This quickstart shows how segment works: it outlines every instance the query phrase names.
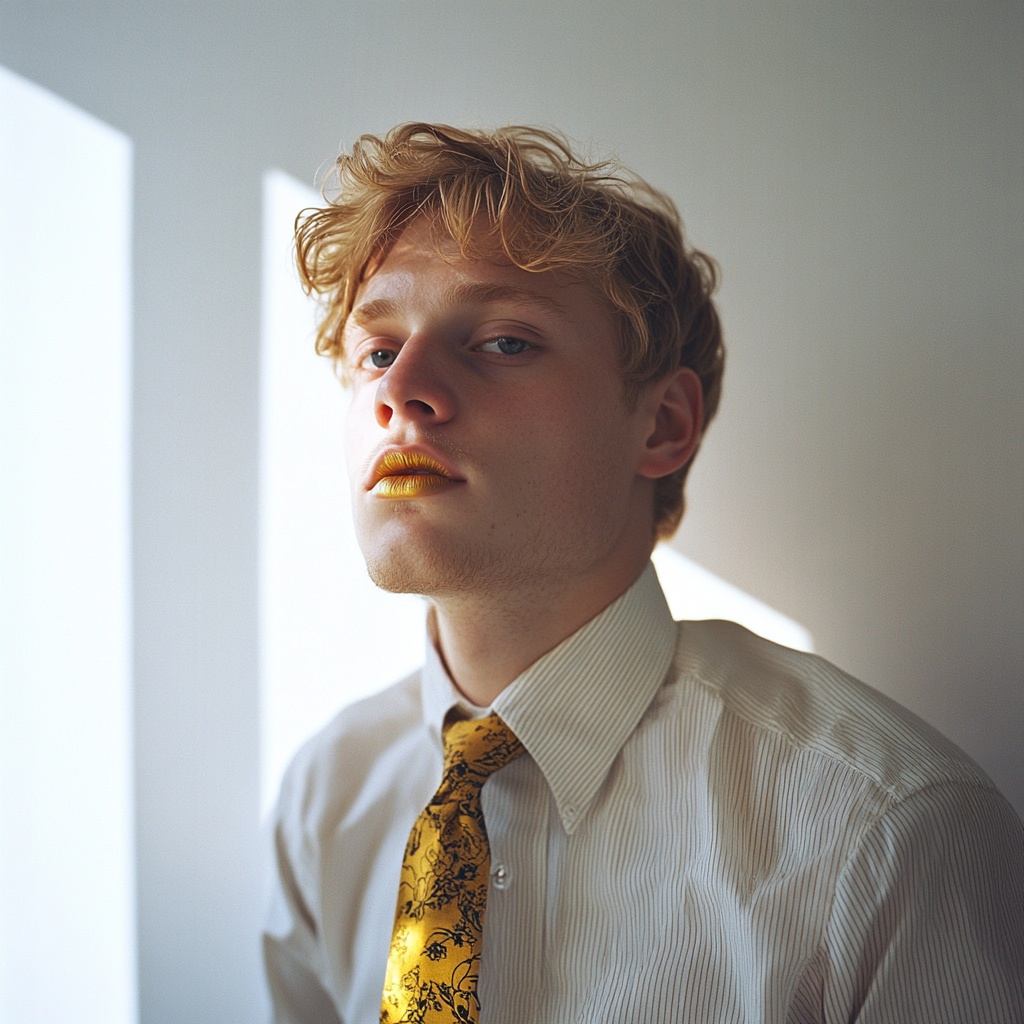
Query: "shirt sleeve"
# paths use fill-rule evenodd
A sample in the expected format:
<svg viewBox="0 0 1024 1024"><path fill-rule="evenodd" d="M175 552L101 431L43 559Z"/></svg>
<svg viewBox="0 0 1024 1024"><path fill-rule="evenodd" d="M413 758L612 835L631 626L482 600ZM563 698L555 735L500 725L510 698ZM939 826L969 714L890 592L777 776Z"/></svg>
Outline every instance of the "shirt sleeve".
<svg viewBox="0 0 1024 1024"><path fill-rule="evenodd" d="M302 894L290 856L283 826L279 823L275 829L274 854L275 867L269 912L263 934L263 948L265 972L273 1010L273 1024L344 1024L323 981L324 971L315 921Z"/></svg>
<svg viewBox="0 0 1024 1024"><path fill-rule="evenodd" d="M827 968L823 996L824 1021L864 1024L1021 1024L1024 1019L1024 826L1006 800L996 791L952 783L928 787L891 808L871 829L847 865L837 889L826 937Z"/></svg>

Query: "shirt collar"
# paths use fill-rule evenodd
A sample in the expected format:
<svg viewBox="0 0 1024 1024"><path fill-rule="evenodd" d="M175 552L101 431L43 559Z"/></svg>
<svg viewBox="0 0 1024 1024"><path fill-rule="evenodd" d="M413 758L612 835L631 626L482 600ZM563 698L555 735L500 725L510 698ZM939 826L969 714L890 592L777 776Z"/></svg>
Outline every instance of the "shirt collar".
<svg viewBox="0 0 1024 1024"><path fill-rule="evenodd" d="M674 655L677 631L653 567L650 563L632 587L588 623L534 663L497 697L492 707L511 728L538 765L552 791L564 827L571 835L585 816L623 744L636 727L668 672ZM473 713L452 683L429 637L422 681L424 715L428 729L440 748L443 719L451 707L462 704L464 712Z"/></svg>

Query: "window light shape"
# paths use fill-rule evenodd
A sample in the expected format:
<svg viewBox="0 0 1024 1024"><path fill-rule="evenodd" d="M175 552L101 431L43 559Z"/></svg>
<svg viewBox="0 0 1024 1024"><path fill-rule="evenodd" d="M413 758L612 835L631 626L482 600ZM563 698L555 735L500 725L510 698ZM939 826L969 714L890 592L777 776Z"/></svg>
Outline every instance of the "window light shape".
<svg viewBox="0 0 1024 1024"><path fill-rule="evenodd" d="M321 202L319 195L282 172L271 170L264 179L264 253L260 431L260 548L259 552L262 800L264 814L272 807L285 768L299 745L344 705L379 690L414 670L423 660L425 604L419 597L383 593L370 581L355 538L341 437L349 396L335 376L330 361L314 353L315 305L301 290L294 264L293 223L300 208Z"/></svg>
<svg viewBox="0 0 1024 1024"><path fill-rule="evenodd" d="M132 146L126 136L37 86L0 67L0 1024L128 1024L137 1020L134 858L132 793L130 523L130 258Z"/></svg>

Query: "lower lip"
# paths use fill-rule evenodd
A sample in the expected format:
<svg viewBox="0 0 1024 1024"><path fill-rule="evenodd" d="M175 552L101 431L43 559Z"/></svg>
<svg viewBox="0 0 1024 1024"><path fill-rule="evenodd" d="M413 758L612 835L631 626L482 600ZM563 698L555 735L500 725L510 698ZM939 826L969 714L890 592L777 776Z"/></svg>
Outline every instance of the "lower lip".
<svg viewBox="0 0 1024 1024"><path fill-rule="evenodd" d="M392 475L381 478L372 489L372 493L380 497L392 499L414 498L438 492L459 482L451 478L429 473L422 474Z"/></svg>

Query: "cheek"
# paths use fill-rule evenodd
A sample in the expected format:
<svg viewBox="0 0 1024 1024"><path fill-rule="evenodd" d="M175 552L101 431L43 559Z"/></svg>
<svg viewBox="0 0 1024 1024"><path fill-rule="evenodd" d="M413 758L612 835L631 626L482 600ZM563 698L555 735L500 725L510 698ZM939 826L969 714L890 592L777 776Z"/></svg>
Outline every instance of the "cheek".
<svg viewBox="0 0 1024 1024"><path fill-rule="evenodd" d="M629 439L634 432L631 418L626 409L617 377L612 388L602 375L596 379L575 381L572 386L563 389L546 407L547 435L567 451L584 458L588 456L617 461L629 445Z"/></svg>
<svg viewBox="0 0 1024 1024"><path fill-rule="evenodd" d="M617 394L594 397L592 393L564 389L539 403L531 403L529 415L520 415L518 430L508 439L507 458L518 463L523 480L544 488L550 497L559 492L564 499L573 503L592 501L599 490L607 498L616 489L628 489L635 472L632 456L632 425Z"/></svg>

